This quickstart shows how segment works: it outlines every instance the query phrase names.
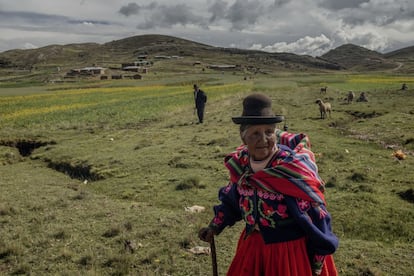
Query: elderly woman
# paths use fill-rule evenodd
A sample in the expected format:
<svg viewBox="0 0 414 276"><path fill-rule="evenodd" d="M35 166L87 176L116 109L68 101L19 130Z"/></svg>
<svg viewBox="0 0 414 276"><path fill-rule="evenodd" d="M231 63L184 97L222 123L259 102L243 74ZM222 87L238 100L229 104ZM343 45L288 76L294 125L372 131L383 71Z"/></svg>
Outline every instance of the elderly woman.
<svg viewBox="0 0 414 276"><path fill-rule="evenodd" d="M218 191L221 204L214 207L215 216L207 227L200 229L199 238L204 241L211 242L214 235L219 235L225 227L234 225L237 221L244 220L245 227L240 236L236 252L226 275L249 276L262 275L275 276L338 275L332 256L338 246L338 239L331 230L331 217L327 210L323 192L324 184L318 173L313 154L310 150L310 142L305 134L293 134L276 129L276 123L283 122L283 116L275 116L272 110L270 97L256 92L244 98L242 116L232 118L233 122L240 125L240 134L243 145L225 158L225 165L230 173L229 184Z"/></svg>

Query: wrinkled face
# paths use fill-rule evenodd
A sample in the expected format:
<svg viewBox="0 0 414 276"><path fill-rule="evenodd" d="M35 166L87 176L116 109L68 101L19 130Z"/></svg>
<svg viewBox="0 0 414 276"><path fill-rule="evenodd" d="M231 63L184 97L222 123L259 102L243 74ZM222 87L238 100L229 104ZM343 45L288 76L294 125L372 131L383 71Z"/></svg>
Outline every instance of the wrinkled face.
<svg viewBox="0 0 414 276"><path fill-rule="evenodd" d="M242 141L247 145L250 156L255 160L259 161L265 159L271 155L276 142L275 125L273 124L266 124L262 125L251 125L245 130L240 133Z"/></svg>

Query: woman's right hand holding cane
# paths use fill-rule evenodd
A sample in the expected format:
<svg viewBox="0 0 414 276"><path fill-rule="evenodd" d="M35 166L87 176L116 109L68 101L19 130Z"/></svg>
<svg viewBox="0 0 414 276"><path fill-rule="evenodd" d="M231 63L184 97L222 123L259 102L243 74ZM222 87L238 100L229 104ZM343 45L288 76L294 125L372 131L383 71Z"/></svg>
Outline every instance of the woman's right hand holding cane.
<svg viewBox="0 0 414 276"><path fill-rule="evenodd" d="M199 236L200 240L210 243L211 243L214 237L214 229L213 229L210 227L203 227L205 228L201 228L198 233L198 238Z"/></svg>

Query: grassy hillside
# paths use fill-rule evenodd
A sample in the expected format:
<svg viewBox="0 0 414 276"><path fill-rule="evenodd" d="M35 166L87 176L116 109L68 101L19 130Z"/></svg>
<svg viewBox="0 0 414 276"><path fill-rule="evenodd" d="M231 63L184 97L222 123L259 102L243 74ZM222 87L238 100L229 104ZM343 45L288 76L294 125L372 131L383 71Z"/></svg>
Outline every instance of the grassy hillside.
<svg viewBox="0 0 414 276"><path fill-rule="evenodd" d="M211 261L209 255L195 255L188 250L194 247L207 245L197 239L197 229L207 224L212 216L212 208L217 202L217 189L227 183L227 174L222 163L224 155L240 144L238 130L230 118L241 113L241 99L250 92L259 91L267 94L273 99L275 111L286 116L290 132L306 132L310 136L320 172L327 185L328 210L332 213L334 231L340 239L340 246L334 257L341 275L414 275L412 264L414 248L414 182L414 137L412 132L414 111L414 80L411 76L338 74L290 74L258 75L244 80L244 74L201 72L197 74L157 74L143 80L93 81L25 88L14 87L0 88L0 236L0 274L69 275L205 275L211 274ZM242 224L224 231L216 240L219 271L223 275L231 260ZM208 95L205 124L196 125L191 88L197 82ZM331 102L333 106L332 118L320 120L316 98ZM348 104L343 100L348 90L366 92L369 101ZM200 213L188 213L184 207L202 205L207 209ZM407 155L405 159L396 159L393 154L400 149ZM409 90L399 91L402 80L408 84ZM327 95L320 95L320 86L328 86Z"/></svg>
<svg viewBox="0 0 414 276"><path fill-rule="evenodd" d="M384 56L388 59L391 59L397 61L395 62L399 63L400 67L398 71L408 74L410 74L414 73L414 46L410 46L412 47L407 47L399 50L388 53Z"/></svg>
<svg viewBox="0 0 414 276"><path fill-rule="evenodd" d="M137 60L138 56L143 55L147 55L152 58L155 56L178 56L213 64L224 64L228 63L249 66L273 67L273 69L284 68L284 63L288 63L292 66L299 68L318 69L333 69L337 71L338 67L326 61L317 59L309 56L301 56L287 53L271 54L266 52L228 48L215 47L175 37L162 35L139 35L102 44L88 43L82 44L52 45L36 49L24 50L12 50L0 53L0 67L9 68L32 69L57 66L90 66L97 63L101 66L109 66L115 64Z"/></svg>
<svg viewBox="0 0 414 276"><path fill-rule="evenodd" d="M377 52L366 49L362 47L351 44L346 44L332 50L321 56L321 58L325 59L343 66L344 69L364 72L374 70L388 70L393 69L399 66L392 60L388 60L381 54Z"/></svg>
<svg viewBox="0 0 414 276"><path fill-rule="evenodd" d="M176 72L186 73L190 71L195 71L205 70L213 65L236 65L232 72L243 72L247 74L265 74L283 71L318 72L329 70L338 71L342 67L327 60L308 56L303 56L286 53L270 53L259 51L215 47L171 36L157 35L142 35L109 42L104 44L88 43L83 44L51 45L37 49L21 50L12 50L0 53L0 85L4 87L14 82L18 82L22 85L30 86L36 84L53 81L73 81L73 79L65 79L66 74L72 69L94 66L105 67L108 75L117 74L128 74L121 70L121 64L137 61L144 55L156 66L149 69L155 73L160 72L169 72L172 66ZM172 60L166 59L158 59L159 56L170 57L179 57Z"/></svg>
<svg viewBox="0 0 414 276"><path fill-rule="evenodd" d="M217 72L223 71L217 66L228 65L236 67L224 70L237 74L242 73L247 76L277 74L284 72L316 73L345 71L350 72L378 72L411 74L414 70L413 47L408 47L385 55L351 44L346 44L332 50L320 57L316 57L286 53L269 53L260 51L215 47L175 37L162 35L143 35L130 37L101 44L92 43L59 45L51 45L37 49L21 50L11 50L0 53L0 87L6 87L17 83L21 86L30 86L53 82L72 82L83 81L90 78L99 79L100 75L67 78L67 73L74 69L95 66L104 67L106 76L119 75L132 76L132 73L121 70L122 64L137 61L144 55L151 64L149 71L154 74L173 72L183 74L204 72L214 67Z"/></svg>

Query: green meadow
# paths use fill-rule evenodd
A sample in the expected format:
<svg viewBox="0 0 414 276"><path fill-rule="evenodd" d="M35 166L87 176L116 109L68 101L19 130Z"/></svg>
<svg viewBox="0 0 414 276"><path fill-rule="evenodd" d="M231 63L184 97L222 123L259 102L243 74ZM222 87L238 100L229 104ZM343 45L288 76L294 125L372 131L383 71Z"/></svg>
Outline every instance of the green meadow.
<svg viewBox="0 0 414 276"><path fill-rule="evenodd" d="M242 98L252 92L262 92L272 97L274 111L285 116L289 131L307 133L310 137L321 175L325 181L328 208L333 218L333 228L340 240L340 246L334 256L340 275L402 275L414 275L414 91L414 76L370 74L299 74L259 75L245 80L242 75L205 73L180 75L153 75L143 80L91 81L34 86L10 85L0 87L0 275L212 275L212 268L210 255L192 253L191 248L208 245L197 238L198 229L208 224L213 215L212 207L217 203L218 188L227 184L227 173L223 165L223 157L241 144L237 127L230 117L240 115ZM224 275L234 253L236 244L243 225L239 223L216 238L219 275ZM208 96L204 124L198 124L193 108L192 83L198 83ZM333 105L331 117L320 119L319 108L315 101L319 98ZM344 100L349 90L366 93L369 102L353 102L349 104ZM185 209L195 205L206 207L203 212L191 213ZM393 153L403 151L405 158L397 159ZM328 86L327 94L320 95L321 86ZM409 90L400 90L402 83L407 83Z"/></svg>

